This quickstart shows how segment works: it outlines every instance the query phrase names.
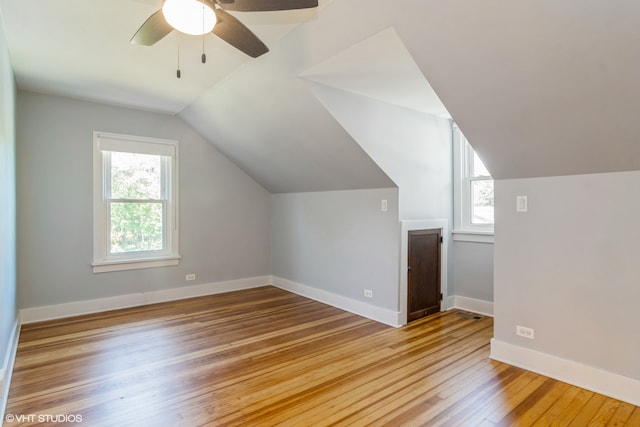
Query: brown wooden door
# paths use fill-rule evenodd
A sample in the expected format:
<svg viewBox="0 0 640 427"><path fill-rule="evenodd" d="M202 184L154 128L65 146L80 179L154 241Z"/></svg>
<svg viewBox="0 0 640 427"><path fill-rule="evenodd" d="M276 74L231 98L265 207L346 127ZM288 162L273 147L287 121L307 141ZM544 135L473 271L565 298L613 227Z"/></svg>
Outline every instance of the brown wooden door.
<svg viewBox="0 0 640 427"><path fill-rule="evenodd" d="M441 272L441 229L409 231L408 262L408 321L414 320L441 311L441 284L440 280Z"/></svg>

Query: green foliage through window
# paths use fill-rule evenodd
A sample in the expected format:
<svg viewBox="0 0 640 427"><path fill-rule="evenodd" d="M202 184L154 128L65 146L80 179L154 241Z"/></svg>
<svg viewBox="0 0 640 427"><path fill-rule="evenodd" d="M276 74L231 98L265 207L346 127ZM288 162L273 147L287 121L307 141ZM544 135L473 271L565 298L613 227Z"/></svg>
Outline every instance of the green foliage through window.
<svg viewBox="0 0 640 427"><path fill-rule="evenodd" d="M158 251L164 249L164 234L163 226L165 214L163 156L134 153L110 152L105 152L110 158L110 196L108 200L110 223L110 254L146 251Z"/></svg>
<svg viewBox="0 0 640 427"><path fill-rule="evenodd" d="M111 243L111 253L122 253L136 251L151 251L163 249L163 229L162 224L163 208L161 203L133 203L113 202L110 204L111 210L111 225L110 229Z"/></svg>

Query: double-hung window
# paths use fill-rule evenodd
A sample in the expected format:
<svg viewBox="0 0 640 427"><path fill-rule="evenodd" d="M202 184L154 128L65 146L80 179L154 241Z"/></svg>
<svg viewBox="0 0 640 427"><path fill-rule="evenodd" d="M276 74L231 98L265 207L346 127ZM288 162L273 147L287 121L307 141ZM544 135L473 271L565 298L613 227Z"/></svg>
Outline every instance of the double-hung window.
<svg viewBox="0 0 640 427"><path fill-rule="evenodd" d="M454 239L484 242L492 242L492 237L494 230L494 185L492 177L478 155L471 146L459 129L454 124Z"/></svg>
<svg viewBox="0 0 640 427"><path fill-rule="evenodd" d="M148 138L100 132L94 132L93 166L94 170L94 244L93 271L97 273L103 272L174 265L178 265L178 184L178 145L177 141Z"/></svg>

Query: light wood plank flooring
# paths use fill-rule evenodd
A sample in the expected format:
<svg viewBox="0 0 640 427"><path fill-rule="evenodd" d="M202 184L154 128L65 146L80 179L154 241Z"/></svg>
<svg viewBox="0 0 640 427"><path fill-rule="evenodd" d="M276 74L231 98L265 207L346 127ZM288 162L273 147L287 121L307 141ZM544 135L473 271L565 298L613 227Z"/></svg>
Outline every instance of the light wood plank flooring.
<svg viewBox="0 0 640 427"><path fill-rule="evenodd" d="M286 426L401 426L406 425L491 426L495 425L548 426L624 425L640 426L640 408L488 359L493 319L472 320L452 312L435 314L398 330L272 287L243 291L23 326L6 414L17 416L4 426L47 425L45 416L67 416L54 420L83 421L66 425L105 426L198 426L203 425Z"/></svg>

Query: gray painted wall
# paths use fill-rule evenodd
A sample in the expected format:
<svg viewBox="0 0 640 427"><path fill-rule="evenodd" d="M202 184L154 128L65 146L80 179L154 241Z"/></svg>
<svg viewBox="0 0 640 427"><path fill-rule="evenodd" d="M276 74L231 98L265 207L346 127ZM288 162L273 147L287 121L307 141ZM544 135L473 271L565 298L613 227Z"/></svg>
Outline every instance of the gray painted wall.
<svg viewBox="0 0 640 427"><path fill-rule="evenodd" d="M16 188L15 165L15 84L1 22L0 23L0 166L0 369L2 369L9 343L12 338L12 332L17 320L16 297ZM0 390L1 397L4 390Z"/></svg>
<svg viewBox="0 0 640 427"><path fill-rule="evenodd" d="M472 242L453 241L453 276L452 280L453 284L453 289L451 292L453 295L476 299L493 303L494 299L493 283L494 279L494 264L493 244Z"/></svg>
<svg viewBox="0 0 640 427"><path fill-rule="evenodd" d="M434 219L443 219L448 221L451 230L453 212L452 151L452 134L451 121L422 112L331 87L308 80L305 84L336 119L365 151L396 184L399 190L399 217L400 221ZM448 291L451 296L453 270L453 260L452 245L448 244ZM449 233L445 238L450 239Z"/></svg>
<svg viewBox="0 0 640 427"><path fill-rule="evenodd" d="M355 140L392 180L399 187L399 220L446 219L452 220L452 136L451 121L411 109L387 103L350 92L340 90L314 82L309 81L305 83L327 109Z"/></svg>
<svg viewBox="0 0 640 427"><path fill-rule="evenodd" d="M636 379L640 379L640 335L638 331L638 303L640 299L640 226L640 199L637 195L640 184L640 171L630 172L496 181L495 292L495 339L528 348ZM535 328L535 341L515 336L516 325ZM514 210L517 195L528 195L528 213L518 213Z"/></svg>
<svg viewBox="0 0 640 427"><path fill-rule="evenodd" d="M399 248L398 189L375 189L325 192L276 194L272 196L272 271L274 276L395 311L398 310L398 271ZM363 297L364 288L373 290L373 299ZM388 212L382 212L380 206L383 199L388 200Z"/></svg>
<svg viewBox="0 0 640 427"><path fill-rule="evenodd" d="M270 274L270 194L227 159L178 117L134 110L21 91L18 95L17 126L18 238L18 270L19 308L25 308L142 292ZM97 274L92 273L92 134L94 130L180 140L180 250L182 257L180 266ZM197 281L184 282L187 273L196 273Z"/></svg>

